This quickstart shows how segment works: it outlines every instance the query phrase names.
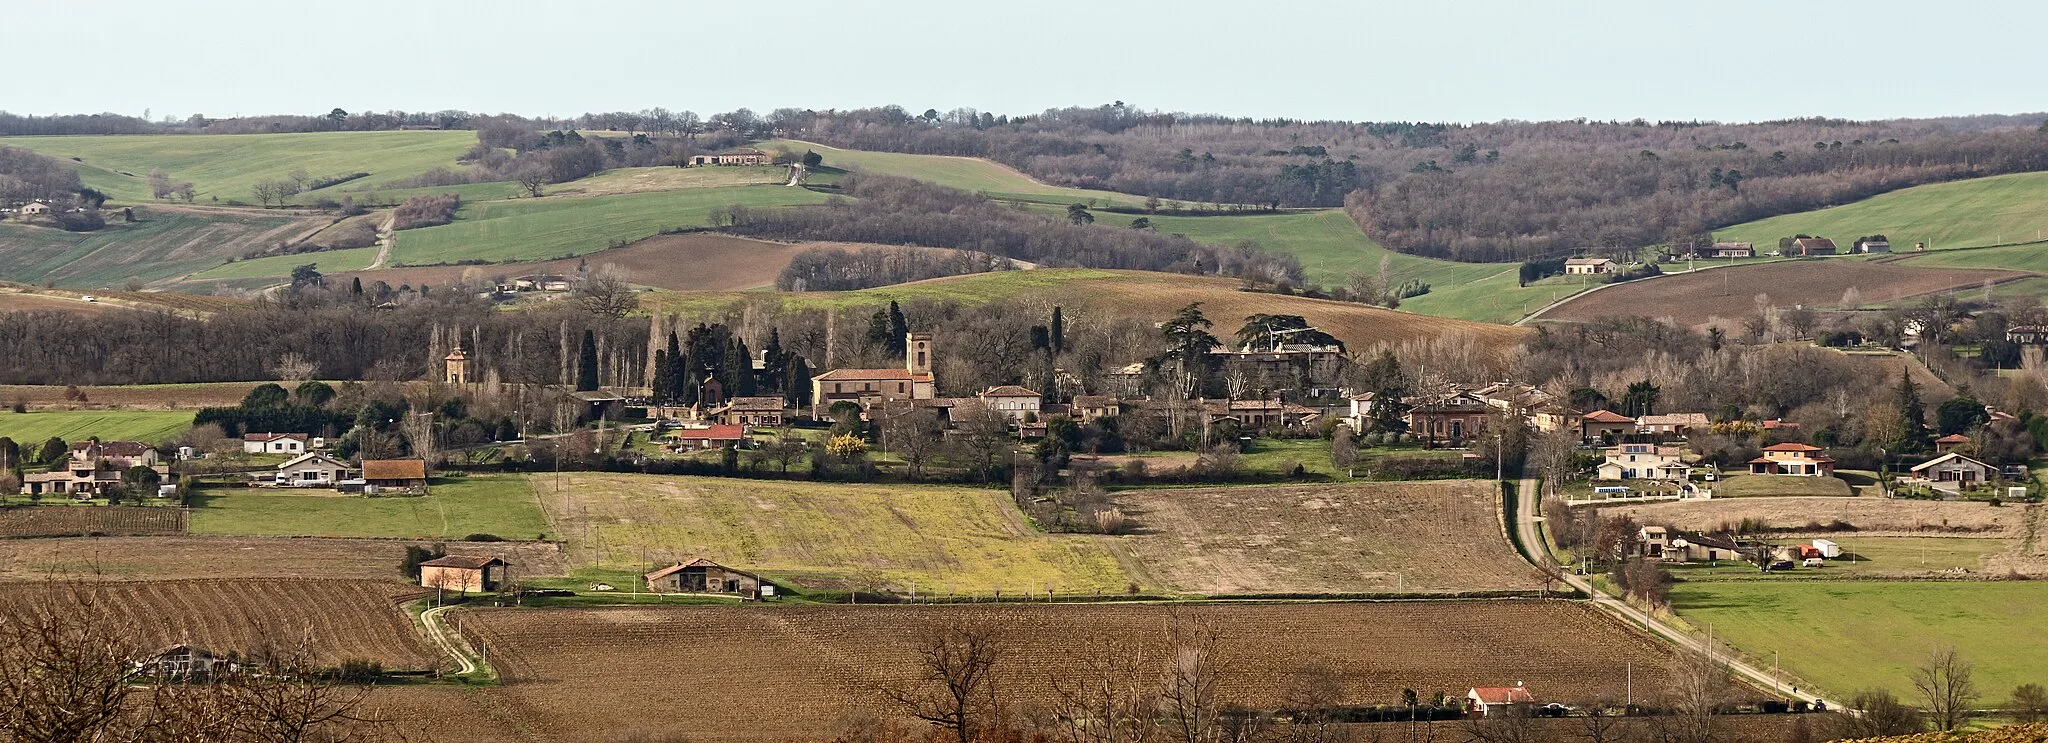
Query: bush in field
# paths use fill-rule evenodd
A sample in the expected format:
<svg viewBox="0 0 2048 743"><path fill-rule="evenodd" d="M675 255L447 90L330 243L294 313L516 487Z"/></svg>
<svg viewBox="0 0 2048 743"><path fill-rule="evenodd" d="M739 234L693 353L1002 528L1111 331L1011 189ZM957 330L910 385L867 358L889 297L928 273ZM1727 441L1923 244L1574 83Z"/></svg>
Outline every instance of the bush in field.
<svg viewBox="0 0 2048 743"><path fill-rule="evenodd" d="M409 198L398 206L394 213L394 228L400 230L448 224L453 220L455 212L459 205L459 197L454 194L441 194Z"/></svg>

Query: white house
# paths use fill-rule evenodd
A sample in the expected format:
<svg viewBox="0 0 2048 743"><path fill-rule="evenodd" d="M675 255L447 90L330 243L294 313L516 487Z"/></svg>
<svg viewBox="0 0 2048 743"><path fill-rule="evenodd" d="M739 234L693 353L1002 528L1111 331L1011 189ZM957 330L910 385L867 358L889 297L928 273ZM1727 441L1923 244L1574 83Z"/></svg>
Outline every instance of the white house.
<svg viewBox="0 0 2048 743"><path fill-rule="evenodd" d="M270 454L286 454L297 455L305 452L310 442L309 435L295 433L246 433L243 439L243 450L247 453Z"/></svg>
<svg viewBox="0 0 2048 743"><path fill-rule="evenodd" d="M1042 398L1038 392L1016 385L995 386L978 395L989 408L1003 414L1015 421L1022 421L1028 416L1035 418L1041 411Z"/></svg>
<svg viewBox="0 0 2048 743"><path fill-rule="evenodd" d="M1647 479L1685 482L1690 473L1690 466L1683 461L1684 449L1680 447L1659 446L1650 444L1624 444L1604 451L1604 460L1597 468L1597 478L1605 480Z"/></svg>
<svg viewBox="0 0 2048 743"><path fill-rule="evenodd" d="M1605 258L1571 258L1566 261L1564 266L1566 275L1592 275L1613 273L1618 266L1613 260Z"/></svg>
<svg viewBox="0 0 2048 743"><path fill-rule="evenodd" d="M19 213L25 216L36 215L46 215L52 212L52 208L48 203L38 201L29 203L19 208Z"/></svg>
<svg viewBox="0 0 2048 743"><path fill-rule="evenodd" d="M1513 687L1475 687L1468 690L1467 711L1483 717L1505 708L1509 708L1519 705L1533 705L1535 701L1534 697L1520 681Z"/></svg>
<svg viewBox="0 0 2048 743"><path fill-rule="evenodd" d="M333 487L342 480L348 479L349 469L348 464L316 452L303 454L278 466L274 481L276 485L286 487Z"/></svg>

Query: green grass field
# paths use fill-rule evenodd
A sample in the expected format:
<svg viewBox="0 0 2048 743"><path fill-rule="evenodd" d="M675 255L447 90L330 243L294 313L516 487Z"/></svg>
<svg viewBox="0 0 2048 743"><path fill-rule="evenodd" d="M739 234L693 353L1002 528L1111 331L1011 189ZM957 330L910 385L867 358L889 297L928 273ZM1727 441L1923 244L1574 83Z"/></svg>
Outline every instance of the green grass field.
<svg viewBox="0 0 2048 743"><path fill-rule="evenodd" d="M1354 273L1377 273L1384 258L1397 283L1417 279L1443 289L1473 283L1506 271L1512 277L1518 264L1487 264L1461 263L1404 254L1384 248L1364 234L1342 210L1326 210L1255 215L1188 217L1166 216L1149 217L1157 233L1182 234L1197 241L1226 246L1249 240L1268 250L1295 255L1302 263L1307 281L1327 286L1340 286ZM1098 223L1115 224L1127 215L1098 214Z"/></svg>
<svg viewBox="0 0 2048 743"><path fill-rule="evenodd" d="M1906 537L1836 534L1826 537L1842 547L1842 558L1829 560L1820 568L1799 567L1791 571L1766 574L1744 561L1725 562L1718 565L1690 564L1669 566L1674 575L1686 581L1755 580L1778 582L1880 578L1923 577L1958 568L1975 572L1985 571L1987 558L2009 551L2014 543L2006 539L1975 537ZM1779 544L1805 544L1806 538L1781 537L1773 541Z"/></svg>
<svg viewBox="0 0 2048 743"><path fill-rule="evenodd" d="M1988 177L1908 188L1837 207L1774 217L1713 231L1717 240L1753 242L1759 251L1775 250L1779 239L1801 233L1830 237L1846 249L1856 237L1868 234L1886 234L1895 250L1910 250L1916 242L1927 241L1931 250L2048 240L2048 174L2036 172Z"/></svg>
<svg viewBox="0 0 2048 743"><path fill-rule="evenodd" d="M816 585L883 582L904 590L989 595L999 587L1007 596L1055 589L1058 593L1121 592L1130 580L1103 542L1081 536L1049 536L1034 530L1012 504L1006 490L932 486L880 486L595 473L563 474L561 491L554 490L554 474L529 475L548 512L563 526L574 568L636 568L695 556Z"/></svg>
<svg viewBox="0 0 2048 743"><path fill-rule="evenodd" d="M38 444L53 436L75 443L96 435L102 440L134 440L154 444L180 436L191 427L193 416L191 412L171 411L117 411L80 410L76 411L37 411L18 413L0 411L0 437L10 438L22 445Z"/></svg>
<svg viewBox="0 0 2048 743"><path fill-rule="evenodd" d="M611 247L612 241L631 241L649 237L666 228L708 225L711 211L732 204L765 207L823 202L828 196L805 189L766 185L625 194L601 197L521 199L463 204L455 223L399 232L392 256L393 264L426 265L469 259L501 261L549 259L592 252Z"/></svg>
<svg viewBox="0 0 2048 743"><path fill-rule="evenodd" d="M476 476L451 480L436 480L428 495L417 497L378 497L342 496L326 490L286 490L224 489L203 492L201 505L191 513L190 530L195 535L242 536L306 536L395 538L460 539L470 534L487 533L510 539L534 539L550 530L525 480L515 476Z"/></svg>
<svg viewBox="0 0 2048 743"><path fill-rule="evenodd" d="M1804 477L1769 475L1731 474L1723 477L1714 487L1714 496L1719 497L1803 496L1851 496L1852 491L1847 481L1833 477Z"/></svg>
<svg viewBox="0 0 2048 743"><path fill-rule="evenodd" d="M1094 202L1101 205L1118 204L1135 207L1144 205L1145 197L1115 192L1063 187L1043 184L1016 170L990 161L974 158L847 150L795 140L772 140L755 146L765 151L787 149L799 154L808 149L820 153L825 166L912 178L958 189L983 193L996 198L1062 204Z"/></svg>
<svg viewBox="0 0 2048 743"><path fill-rule="evenodd" d="M267 248L323 223L325 219L258 214L252 210L178 211L137 207L138 223L122 223L120 212L110 212L108 228L88 234L0 222L0 279L33 283L52 282L59 286L88 288L117 287L130 278L154 281L206 269L246 250Z"/></svg>
<svg viewBox="0 0 2048 743"><path fill-rule="evenodd" d="M1908 700L1915 696L1908 675L1934 648L1952 645L1975 664L1975 680L1987 700L2003 700L2018 683L2041 683L2048 664L2048 637L2032 629L2048 606L2048 584L2036 582L1730 581L1678 583L1670 597L1681 617L1697 628L1710 628L1714 634L1767 665L1776 650L1784 670L1839 698L1862 689L1885 688Z"/></svg>
<svg viewBox="0 0 2048 743"><path fill-rule="evenodd" d="M190 275L187 280L204 281L287 277L295 266L313 263L322 274L362 270L374 262L378 247L361 248L267 257L222 264Z"/></svg>
<svg viewBox="0 0 2048 743"><path fill-rule="evenodd" d="M313 179L368 171L372 175L337 188L361 189L415 175L435 167L456 167L456 159L477 142L474 131L382 131L229 135L144 135L13 137L0 138L0 146L21 147L64 159L76 157L84 183L126 203L151 201L147 178L152 169L162 169L174 179L194 182L200 201L233 200L256 203L249 190L258 181L283 178L294 169L304 169Z"/></svg>

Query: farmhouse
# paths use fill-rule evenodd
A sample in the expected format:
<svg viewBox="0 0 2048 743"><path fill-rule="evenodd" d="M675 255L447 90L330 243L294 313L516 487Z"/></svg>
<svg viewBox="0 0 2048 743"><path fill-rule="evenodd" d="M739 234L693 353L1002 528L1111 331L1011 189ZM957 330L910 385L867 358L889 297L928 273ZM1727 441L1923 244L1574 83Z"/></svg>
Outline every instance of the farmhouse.
<svg viewBox="0 0 2048 743"><path fill-rule="evenodd" d="M427 483L426 461L419 459L401 459L399 460L367 460L362 462L362 477L366 485L381 489L401 489L424 488Z"/></svg>
<svg viewBox="0 0 2048 743"><path fill-rule="evenodd" d="M935 379L932 373L932 335L928 333L909 333L906 338L905 361L901 369L835 369L812 378L813 418L824 419L833 404L842 401L855 402L864 410L883 400L926 400L935 397Z"/></svg>
<svg viewBox="0 0 2048 743"><path fill-rule="evenodd" d="M760 150L751 148L738 148L718 153L693 155L690 159L691 165L738 165L751 166L771 164L772 156Z"/></svg>
<svg viewBox="0 0 2048 743"><path fill-rule="evenodd" d="M1762 456L1749 461L1751 474L1806 476L1833 476L1835 460L1822 454L1822 448L1799 443L1781 443L1765 447L1762 451Z"/></svg>
<svg viewBox="0 0 2048 743"><path fill-rule="evenodd" d="M1648 479L1685 482L1692 468L1683 461L1684 449L1680 447L1671 447L1648 444L1624 444L1604 452L1605 459L1598 467L1598 478L1604 480Z"/></svg>
<svg viewBox="0 0 2048 743"><path fill-rule="evenodd" d="M306 434L292 433L246 433L242 441L243 451L247 453L264 454L290 454L295 455L304 453L309 443L309 438Z"/></svg>
<svg viewBox="0 0 2048 743"><path fill-rule="evenodd" d="M1861 240L1856 243L1855 248L1855 252L1860 253L1887 253L1891 252L1890 244L1884 240Z"/></svg>
<svg viewBox="0 0 2048 743"><path fill-rule="evenodd" d="M1961 434L1951 434L1935 439L1934 444L1937 454L1947 454L1968 447L1972 442L1968 436Z"/></svg>
<svg viewBox="0 0 2048 743"><path fill-rule="evenodd" d="M1108 395L1079 395L1072 398L1071 413L1076 419L1083 422L1092 422L1100 419L1119 416L1122 411L1122 406L1116 397Z"/></svg>
<svg viewBox="0 0 2048 743"><path fill-rule="evenodd" d="M1732 540L1725 537L1695 533L1680 533L1671 535L1661 551L1651 556L1674 562L1714 562L1724 560L1738 560L1742 558L1740 547ZM1648 555L1648 543L1646 538L1645 550Z"/></svg>
<svg viewBox="0 0 2048 743"><path fill-rule="evenodd" d="M1406 417L1410 431L1433 440L1459 441L1478 434L1484 427L1491 409L1486 403L1468 391L1460 389L1424 399L1411 407Z"/></svg>
<svg viewBox="0 0 2048 743"><path fill-rule="evenodd" d="M1928 483L1934 488L1951 492L1973 488L1995 479L1998 475L1998 470L1990 465L1956 452L1950 452L1911 468L1912 477Z"/></svg>
<svg viewBox="0 0 2048 743"><path fill-rule="evenodd" d="M72 444L63 468L49 472L23 475L20 493L24 495L66 494L77 496L103 497L122 484L125 471L138 466L151 468L162 479L170 476L169 468L162 464L154 448L145 443L133 441L86 441Z"/></svg>
<svg viewBox="0 0 2048 743"><path fill-rule="evenodd" d="M350 472L348 465L325 455L315 452L300 455L278 466L274 481L276 485L287 487L334 487L337 483L347 479Z"/></svg>
<svg viewBox="0 0 2048 743"><path fill-rule="evenodd" d="M1707 415L1703 413L1646 414L1637 420L1637 432L1659 436L1674 436L1683 437L1694 431L1704 432L1712 424Z"/></svg>
<svg viewBox="0 0 2048 743"><path fill-rule="evenodd" d="M762 581L759 576L749 572L726 567L705 559L693 559L644 574L648 590L655 593L724 593L737 594L747 597L758 597Z"/></svg>
<svg viewBox="0 0 2048 743"><path fill-rule="evenodd" d="M494 591L504 583L508 563L497 557L463 556L449 555L420 563L420 585L424 587L456 591L464 593Z"/></svg>
<svg viewBox="0 0 2048 743"><path fill-rule="evenodd" d="M1614 272L1618 266L1613 260L1605 258L1570 258L1565 263L1565 274L1570 275L1586 275L1609 274Z"/></svg>
<svg viewBox="0 0 2048 743"><path fill-rule="evenodd" d="M1016 385L1004 385L994 387L979 393L978 397L990 408L1017 422L1022 422L1027 418L1036 418L1041 412L1042 397L1038 392Z"/></svg>
<svg viewBox="0 0 2048 743"><path fill-rule="evenodd" d="M708 416L724 425L759 427L777 427L785 423L785 410L783 398L774 396L733 397L725 404L709 411Z"/></svg>
<svg viewBox="0 0 2048 743"><path fill-rule="evenodd" d="M672 434L679 448L714 449L740 445L747 438L741 425L715 425L701 428L686 428L678 430Z"/></svg>
<svg viewBox="0 0 2048 743"><path fill-rule="evenodd" d="M1580 417L1580 429L1581 439L1589 441L1593 440L1612 441L1636 430L1638 424L1635 419L1607 410L1595 410Z"/></svg>
<svg viewBox="0 0 2048 743"><path fill-rule="evenodd" d="M29 216L46 215L52 212L52 208L48 203L39 201L34 201L20 207L17 211L24 216Z"/></svg>
<svg viewBox="0 0 2048 743"><path fill-rule="evenodd" d="M1718 242L1704 252L1704 257L1715 258L1754 258L1755 254L1753 243L1747 242Z"/></svg>
<svg viewBox="0 0 2048 743"><path fill-rule="evenodd" d="M114 441L102 442L89 440L72 444L70 448L70 458L75 462L102 462L112 469L125 470L136 466L157 467L161 464L161 458L153 446L140 441Z"/></svg>
<svg viewBox="0 0 2048 743"><path fill-rule="evenodd" d="M1525 707L1535 704L1535 697L1519 682L1513 687L1474 687L1468 692L1466 708L1468 714L1483 717L1519 706Z"/></svg>
<svg viewBox="0 0 2048 743"><path fill-rule="evenodd" d="M1815 256L1836 255L1837 247L1831 239L1823 237L1794 238L1791 254L1802 256Z"/></svg>

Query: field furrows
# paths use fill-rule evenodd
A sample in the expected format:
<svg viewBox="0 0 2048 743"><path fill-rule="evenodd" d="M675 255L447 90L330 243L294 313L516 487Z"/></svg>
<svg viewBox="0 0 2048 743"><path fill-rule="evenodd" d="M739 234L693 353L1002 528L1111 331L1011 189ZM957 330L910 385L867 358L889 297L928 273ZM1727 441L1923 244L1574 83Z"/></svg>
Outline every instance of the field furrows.
<svg viewBox="0 0 2048 743"><path fill-rule="evenodd" d="M159 507L89 507L50 506L0 508L0 538L80 536L172 536L185 534L187 529L186 511L181 508Z"/></svg>
<svg viewBox="0 0 2048 743"><path fill-rule="evenodd" d="M27 609L79 610L67 592L89 597L110 623L135 629L130 637L138 650L149 651L176 643L189 643L219 652L237 651L246 654L272 647L293 647L304 640L319 663L332 664L354 659L375 661L392 670L427 670L440 661L426 646L398 602L422 595L422 589L392 581L247 579L243 580L176 580L91 583L27 582L7 584L0 591L0 606Z"/></svg>
<svg viewBox="0 0 2048 743"><path fill-rule="evenodd" d="M397 580L407 541L372 539L181 537L106 537L96 538L0 539L0 580L33 580L52 576L95 577L111 581L219 578L338 578L370 580ZM565 570L558 546L551 543L518 542L440 543L452 554L493 555L507 558L520 576L559 575Z"/></svg>
<svg viewBox="0 0 2048 743"><path fill-rule="evenodd" d="M1155 674L1172 652L1166 632L1177 624L1212 626L1219 633L1223 700L1254 706L1276 707L1289 684L1309 671L1334 673L1343 704L1394 703L1403 688L1459 694L1469 686L1526 682L1549 699L1582 699L1623 692L1627 667L1633 664L1639 692L1670 663L1669 649L1583 604L1524 600L1179 607L1099 605L900 607L819 606L775 608L686 607L475 611L462 623L474 641L486 642L507 685L494 692L531 728L559 741L663 732L728 740L823 736L848 716L895 714L877 691L910 682L917 638L931 627L978 622L995 628L1006 651L996 670L1002 692L1028 703L1045 703L1048 678L1085 679L1094 663L1113 658L1131 673ZM625 699L650 699L683 687L691 690L693 713L650 722L599 712ZM759 701L776 699L775 715L760 714Z"/></svg>

